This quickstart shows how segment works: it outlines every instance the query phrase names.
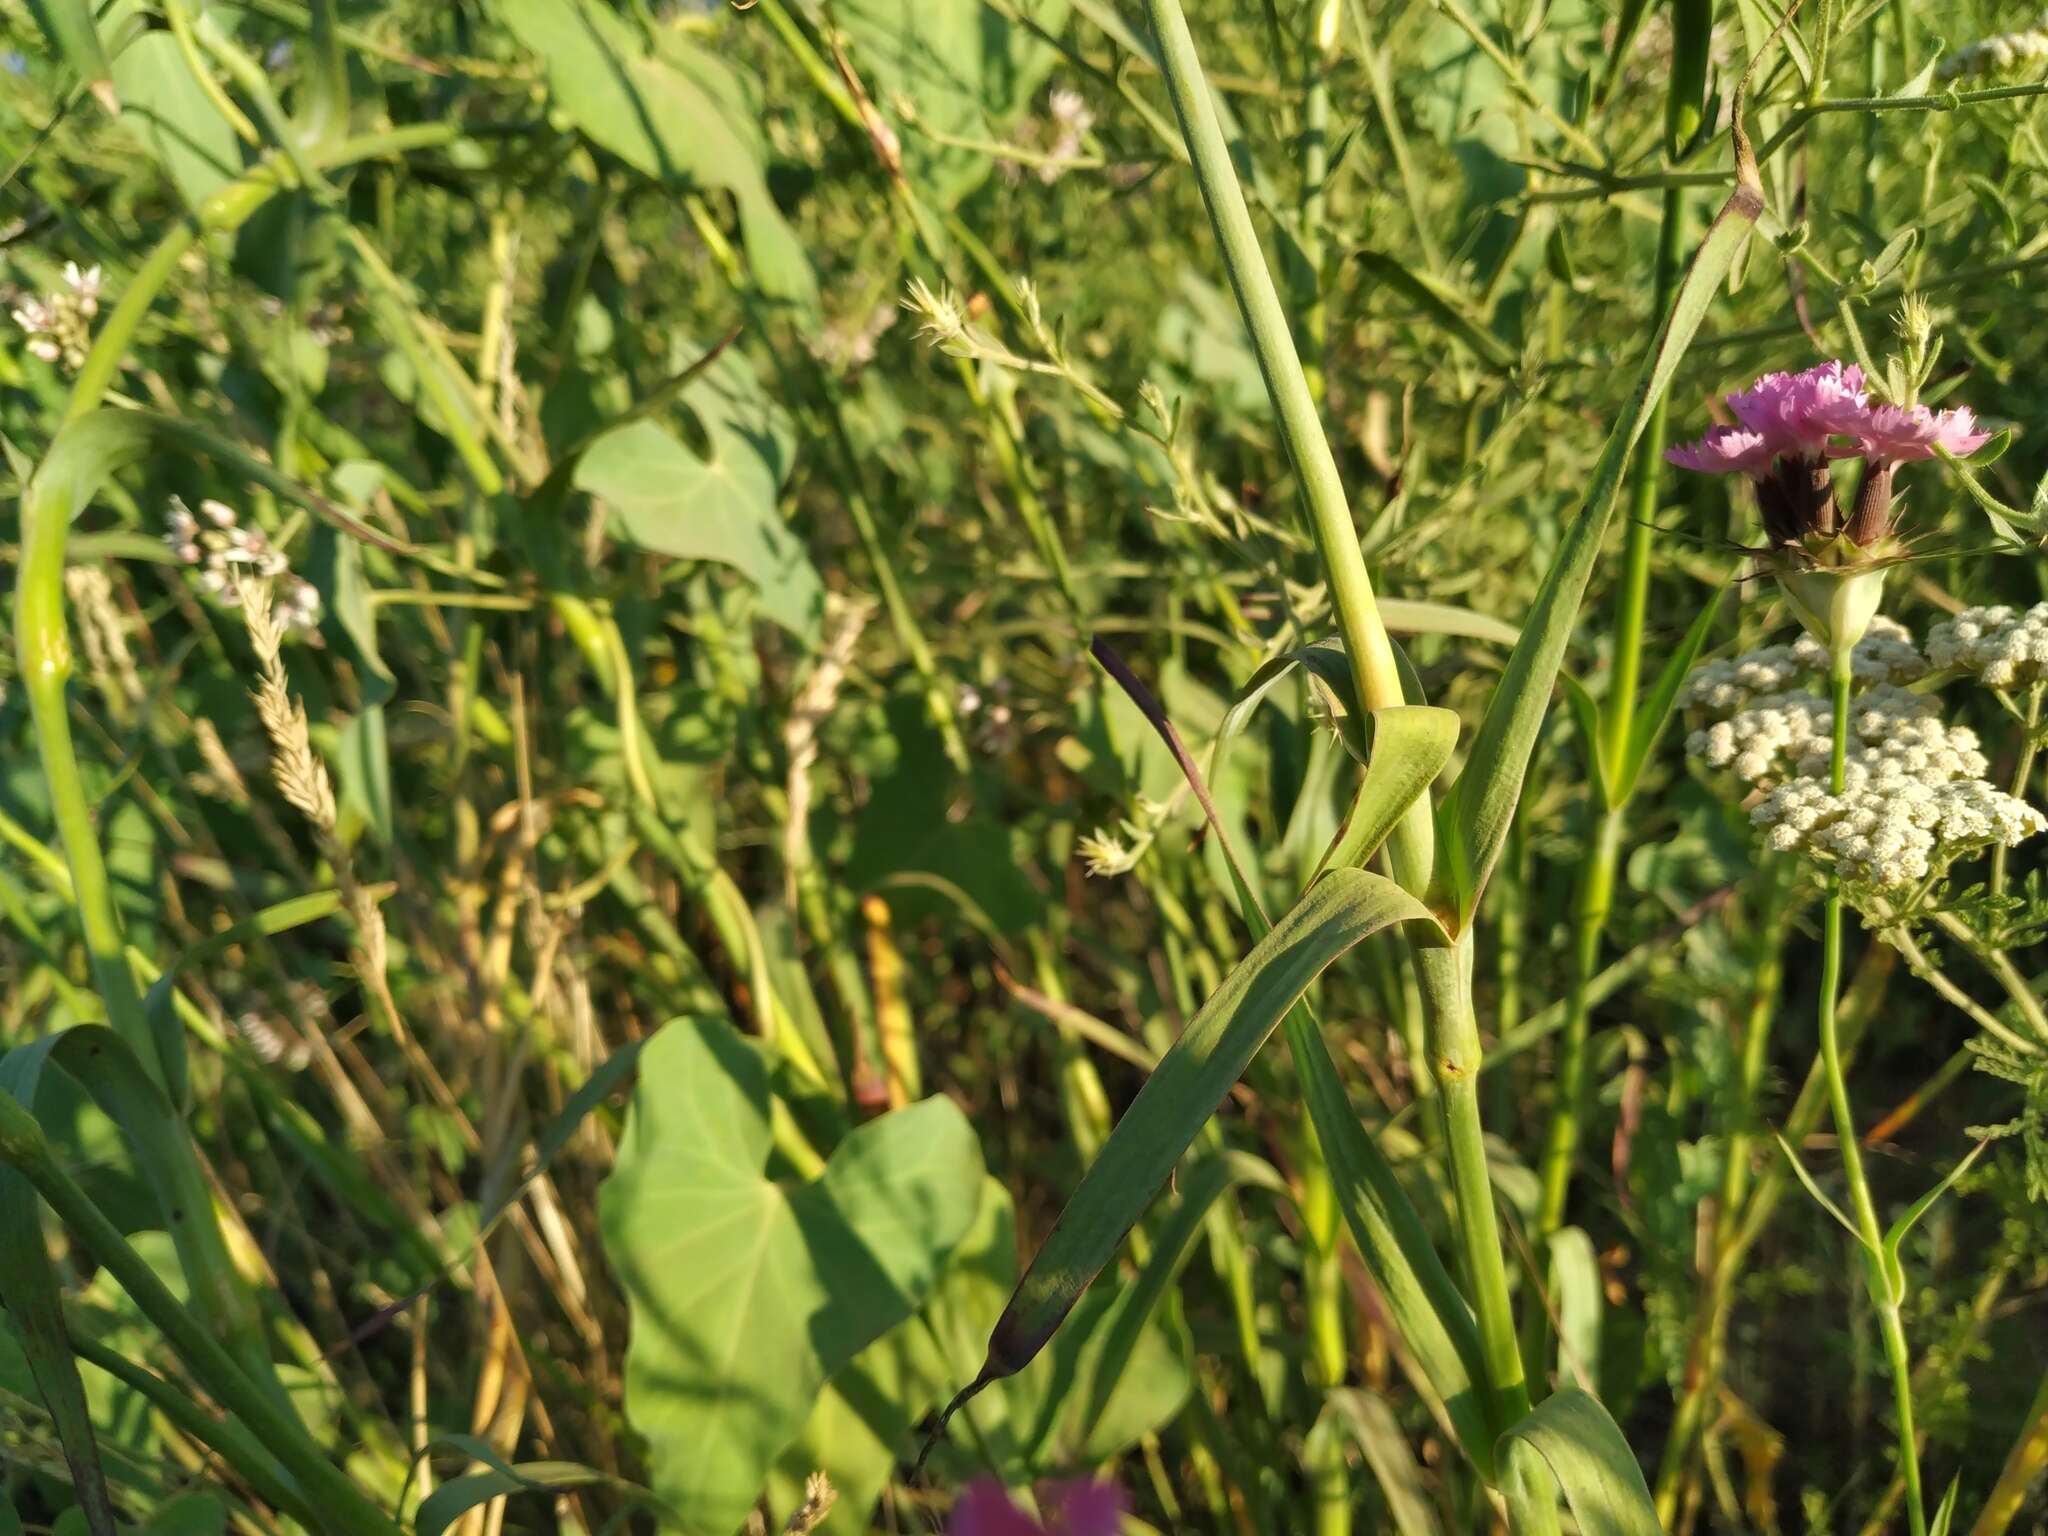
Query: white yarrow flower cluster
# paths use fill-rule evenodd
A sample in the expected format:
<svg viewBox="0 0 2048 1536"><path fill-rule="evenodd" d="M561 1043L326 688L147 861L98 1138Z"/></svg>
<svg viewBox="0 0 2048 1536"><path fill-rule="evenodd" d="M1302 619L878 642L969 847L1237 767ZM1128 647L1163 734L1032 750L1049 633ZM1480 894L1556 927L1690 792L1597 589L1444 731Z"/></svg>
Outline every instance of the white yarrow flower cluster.
<svg viewBox="0 0 2048 1536"><path fill-rule="evenodd" d="M1973 607L1934 627L1928 637L1928 657L1935 666L1978 674L1988 686L2004 690L2048 681L2048 602L2036 604L2021 614L2006 606Z"/></svg>
<svg viewBox="0 0 2048 1536"><path fill-rule="evenodd" d="M1815 692L1800 690L1763 695L1729 718L1690 734L1686 752L1711 768L1728 770L1747 784L1762 786L1804 773L1803 764L1817 752L1825 759L1832 742L1832 710L1829 701ZM1850 718L1853 747L1871 746L1895 734L1903 724L1932 717L1934 702L1891 684L1881 684L1856 697Z"/></svg>
<svg viewBox="0 0 2048 1536"><path fill-rule="evenodd" d="M1688 755L1766 792L1749 812L1774 851L1805 854L1859 885L1895 892L1935 878L1960 857L1995 845L2011 846L2048 829L2048 818L1983 779L1990 765L1975 731L1943 722L1933 699L1897 685L1926 672L1929 663L2013 679L2039 678L2048 663L2048 603L2020 619L2008 609L1974 609L1932 632L1924 661L1903 627L1879 619L1856 651L1856 676L1868 685L1850 701L1842 794L1830 793L1833 732L1831 704L1820 692L1785 685L1825 669L1825 657L1813 642L1771 647L1697 669L1681 697L1695 707L1732 714L1690 735Z"/></svg>
<svg viewBox="0 0 2048 1536"><path fill-rule="evenodd" d="M179 497L172 496L164 541L180 562L198 567L201 588L224 607L235 608L243 603L238 577L252 576L273 582L276 620L287 630L311 631L318 627L321 613L320 593L311 583L291 573L287 556L273 545L259 528L240 524L234 509L214 499L202 500L197 517Z"/></svg>
<svg viewBox="0 0 2048 1536"><path fill-rule="evenodd" d="M1804 677L1824 678L1830 665L1826 651L1812 636L1803 634L1792 644L1767 646L1732 658L1705 663L1693 671L1680 691L1679 705L1725 715L1738 711L1758 696L1786 692ZM1929 667L1904 626L1879 615L1851 653L1854 681L1863 686L1908 683L1924 675Z"/></svg>
<svg viewBox="0 0 2048 1536"><path fill-rule="evenodd" d="M1867 770L1860 782L1833 796L1819 778L1797 778L1775 789L1751 811L1752 823L1764 829L1767 846L1781 852L1800 852L1834 866L1845 879L1888 889L1919 885L1963 855L1994 844L2012 846L2047 829L2048 822L2031 806L1975 777L1936 782L1903 774L1890 778Z"/></svg>
<svg viewBox="0 0 2048 1536"><path fill-rule="evenodd" d="M12 319L27 334L26 348L36 357L75 373L84 365L90 345L91 322L96 315L101 288L101 269L97 265L83 270L74 262L67 262L63 274L65 287L45 299L25 298L12 310Z"/></svg>
<svg viewBox="0 0 2048 1536"><path fill-rule="evenodd" d="M2048 63L2048 15L2038 25L2030 29L2001 34L1972 43L1957 50L1942 61L1937 70L1937 79L1948 80L1967 75L2002 74L2034 64Z"/></svg>

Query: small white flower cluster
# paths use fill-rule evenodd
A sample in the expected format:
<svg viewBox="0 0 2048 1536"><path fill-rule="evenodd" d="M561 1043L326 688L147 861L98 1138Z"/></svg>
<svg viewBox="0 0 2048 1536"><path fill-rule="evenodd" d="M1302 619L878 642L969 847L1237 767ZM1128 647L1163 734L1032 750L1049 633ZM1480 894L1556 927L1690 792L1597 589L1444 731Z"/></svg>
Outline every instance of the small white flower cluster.
<svg viewBox="0 0 2048 1536"><path fill-rule="evenodd" d="M1817 752L1825 765L1832 741L1832 712L1830 702L1818 694L1802 690L1763 695L1730 718L1690 734L1686 752L1714 769L1728 769L1744 782L1760 786L1805 772L1803 765ZM1890 738L1909 722L1939 724L1932 720L1933 702L1894 685L1880 684L1854 699L1849 726L1858 746L1870 746Z"/></svg>
<svg viewBox="0 0 2048 1536"><path fill-rule="evenodd" d="M164 542L181 563L198 566L201 588L224 607L235 608L243 602L237 577L258 577L275 583L275 615L286 630L315 630L321 620L320 593L311 583L291 573L287 557L257 528L240 524L235 510L218 500L206 499L199 504L204 521L173 495Z"/></svg>
<svg viewBox="0 0 2048 1536"><path fill-rule="evenodd" d="M2048 602L2037 604L2020 614L2005 606L1971 608L1934 627L1928 638L1928 657L1935 666L1979 674L1987 685L2001 690L2048 681Z"/></svg>
<svg viewBox="0 0 2048 1536"><path fill-rule="evenodd" d="M1082 157L1087 133L1093 127L1094 116L1079 93L1064 87L1055 87L1049 94L1045 121L1031 120L1024 123L1019 140L1026 155L1001 161L1001 169L1006 181L1020 183L1028 172L1047 185L1055 184ZM1038 146L1047 134L1051 136L1042 149Z"/></svg>
<svg viewBox="0 0 2048 1536"><path fill-rule="evenodd" d="M1990 765L1976 733L1967 727L1951 727L1931 714L1907 718L1890 712L1865 711L1859 699L1852 704L1852 729L1862 743L1845 754L1845 787L1853 789L1910 779L1931 784L1982 777ZM1827 778L1831 764L1831 732L1825 732L1802 751L1795 768L1799 777L1819 780Z"/></svg>
<svg viewBox="0 0 2048 1536"><path fill-rule="evenodd" d="M885 298L864 317L846 316L829 321L815 337L807 340L807 347L817 359L842 372L856 371L873 361L880 339L895 323L901 312L900 307Z"/></svg>
<svg viewBox="0 0 2048 1536"><path fill-rule="evenodd" d="M1880 618L1854 653L1854 675L1868 686L1851 699L1841 795L1828 791L1833 741L1832 704L1818 692L1785 686L1801 676L1825 671L1825 654L1809 639L1701 667L1690 677L1681 698L1697 707L1734 713L1689 736L1687 754L1765 791L1749 813L1771 850L1802 853L1837 870L1848 881L1889 891L1912 886L1938 875L1959 857L1993 845L2011 846L2048 829L2048 817L1984 780L1990 763L1974 730L1944 723L1932 698L1898 686L1936 666L1983 671L2003 663L2019 675L2039 676L2048 658L2048 603L2019 621L2008 609L1973 610L1932 632L1924 660L1903 627ZM2039 614L2039 635L2014 639Z"/></svg>
<svg viewBox="0 0 2048 1536"><path fill-rule="evenodd" d="M1823 677L1829 668L1826 650L1811 636L1802 634L1794 644L1767 646L1733 658L1706 663L1692 671L1677 700L1682 707L1699 708L1720 714L1733 713L1757 696L1787 691L1803 676ZM1852 652L1853 679L1860 685L1907 683L1925 675L1927 664L1904 626L1878 615Z"/></svg>
<svg viewBox="0 0 2048 1536"><path fill-rule="evenodd" d="M1048 108L1055 137L1048 152L1050 160L1036 169L1041 182L1049 185L1057 181L1067 168L1066 162L1072 161L1081 154L1085 137L1095 120L1080 94L1065 88L1056 88L1050 93Z"/></svg>
<svg viewBox="0 0 2048 1536"><path fill-rule="evenodd" d="M1893 763L1884 774L1865 763L1859 779L1838 796L1830 794L1822 780L1797 778L1773 790L1751 812L1752 823L1764 829L1767 846L1781 852L1801 852L1834 866L1845 879L1889 889L1919 884L1964 854L1995 844L2010 846L2048 829L2048 820L2031 806L1978 778L1957 778L1944 783L1910 775Z"/></svg>
<svg viewBox="0 0 2048 1536"><path fill-rule="evenodd" d="M97 265L82 271L75 262L67 262L63 273L65 288L41 300L26 297L11 311L13 320L27 335L27 348L33 355L75 374L84 364L90 344L91 322L97 313L102 271Z"/></svg>
<svg viewBox="0 0 2048 1536"><path fill-rule="evenodd" d="M1962 47L1943 60L1937 70L1937 79L1948 80L1966 75L2001 74L2035 63L2048 63L2048 15L2034 28L1989 37Z"/></svg>

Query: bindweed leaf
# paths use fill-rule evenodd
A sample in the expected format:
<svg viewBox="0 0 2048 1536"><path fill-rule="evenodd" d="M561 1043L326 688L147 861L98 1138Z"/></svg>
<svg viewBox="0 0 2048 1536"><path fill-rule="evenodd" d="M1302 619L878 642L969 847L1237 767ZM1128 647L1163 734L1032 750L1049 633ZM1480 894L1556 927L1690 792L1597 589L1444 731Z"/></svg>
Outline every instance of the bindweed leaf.
<svg viewBox="0 0 2048 1536"><path fill-rule="evenodd" d="M29 10L55 52L110 113L120 113L108 56L98 30L91 0L29 0Z"/></svg>
<svg viewBox="0 0 2048 1536"><path fill-rule="evenodd" d="M626 1415L650 1444L655 1492L695 1536L725 1536L741 1524L782 1451L798 1437L827 1380L921 1305L982 1204L983 1168L974 1134L952 1101L936 1097L868 1122L844 1138L817 1179L791 1183L770 1176L771 1107L766 1066L748 1043L723 1022L677 1020L644 1048L628 1127L599 1202L605 1249L632 1310L633 1329L625 1367Z"/></svg>
<svg viewBox="0 0 2048 1536"><path fill-rule="evenodd" d="M171 32L152 30L131 40L113 61L114 81L123 101L122 127L161 163L188 209L196 209L242 172L241 144L233 128L199 84Z"/></svg>
<svg viewBox="0 0 2048 1536"><path fill-rule="evenodd" d="M678 398L703 428L702 452L693 451L676 433L652 420L637 420L604 433L590 444L574 469L574 486L602 499L625 538L653 553L719 563L737 571L758 589L762 613L803 639L816 640L823 611L823 585L801 542L786 527L779 508L780 490L790 470L794 448L793 425L741 356L727 350L680 392Z"/></svg>
<svg viewBox="0 0 2048 1536"><path fill-rule="evenodd" d="M1549 1397L1502 1437L1496 1457L1504 1463L1510 1456L1540 1458L1566 1499L1580 1532L1588 1536L1662 1536L1662 1528L1641 1470L1615 1421L1591 1394L1569 1387Z"/></svg>

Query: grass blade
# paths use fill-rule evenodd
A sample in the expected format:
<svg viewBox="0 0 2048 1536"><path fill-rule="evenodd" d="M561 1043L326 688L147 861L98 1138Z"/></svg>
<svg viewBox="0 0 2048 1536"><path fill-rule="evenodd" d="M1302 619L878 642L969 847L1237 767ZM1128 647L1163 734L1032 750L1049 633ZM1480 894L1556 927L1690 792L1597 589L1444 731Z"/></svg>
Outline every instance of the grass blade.
<svg viewBox="0 0 2048 1536"><path fill-rule="evenodd" d="M1496 1457L1503 1461L1510 1455L1532 1455L1541 1459L1563 1493L1581 1532L1593 1536L1661 1536L1662 1530L1643 1474L1614 1420L1593 1396L1577 1389L1566 1389L1549 1397L1503 1437Z"/></svg>
<svg viewBox="0 0 2048 1536"><path fill-rule="evenodd" d="M1729 586L1725 583L1703 607L1676 650L1670 655L1634 719L1621 762L1612 769L1613 791L1619 801L1627 801L1670 715L1681 685L1702 651Z"/></svg>
<svg viewBox="0 0 2048 1536"><path fill-rule="evenodd" d="M55 1425L76 1501L91 1536L114 1536L116 1525L87 1402L63 1317L58 1282L44 1242L34 1189L23 1176L10 1167L0 1169L0 1299L11 1317L37 1389Z"/></svg>
<svg viewBox="0 0 2048 1536"><path fill-rule="evenodd" d="M1442 1536L1442 1526L1429 1499L1422 1471L1413 1449L1386 1400L1365 1389L1341 1389L1330 1393L1325 1414L1334 1414L1355 1439L1384 1496L1393 1530L1400 1536Z"/></svg>
<svg viewBox="0 0 2048 1536"><path fill-rule="evenodd" d="M1764 209L1763 191L1740 119L1745 92L1738 89L1734 121L1738 183L1718 213L1675 294L1672 307L1643 366L1631 404L1608 438L1583 507L1559 546L1473 744L1466 766L1440 810L1441 842L1459 926L1470 920L1493 866L1501 852L1582 599L1616 505L1629 456L1711 302Z"/></svg>
<svg viewBox="0 0 2048 1536"><path fill-rule="evenodd" d="M1036 1356L1120 1244L1261 1045L1322 969L1367 937L1397 923L1435 920L1422 904L1383 876L1353 869L1332 871L1316 884L1232 972L1190 1022L1111 1133L997 1322L981 1374L948 1407L947 1416L987 1384L1016 1372Z"/></svg>
<svg viewBox="0 0 2048 1536"><path fill-rule="evenodd" d="M1510 371L1517 362L1516 352L1491 331L1466 296L1441 280L1414 270L1397 259L1372 249L1355 250L1352 257L1386 285L1410 300L1473 352L1477 359L1498 375Z"/></svg>

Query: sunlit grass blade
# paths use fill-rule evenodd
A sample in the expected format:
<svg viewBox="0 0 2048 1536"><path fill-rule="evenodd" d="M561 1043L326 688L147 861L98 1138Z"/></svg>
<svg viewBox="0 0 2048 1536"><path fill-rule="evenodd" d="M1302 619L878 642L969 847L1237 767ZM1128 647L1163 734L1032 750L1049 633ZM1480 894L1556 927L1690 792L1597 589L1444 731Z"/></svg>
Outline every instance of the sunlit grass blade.
<svg viewBox="0 0 2048 1536"><path fill-rule="evenodd" d="M977 1390L1022 1368L1036 1356L1154 1197L1194 1138L1284 1015L1326 966L1368 936L1405 921L1434 922L1423 905L1384 877L1359 870L1335 870L1318 882L1233 971L1192 1019L1117 1124L998 1320L981 1375L949 1405L949 1414Z"/></svg>
<svg viewBox="0 0 2048 1536"><path fill-rule="evenodd" d="M1661 1528L1644 1476L1615 1421L1592 1395L1570 1387L1549 1397L1502 1437L1497 1457L1526 1456L1539 1457L1562 1491L1581 1532L1591 1536L1661 1536Z"/></svg>
<svg viewBox="0 0 2048 1536"><path fill-rule="evenodd" d="M1619 801L1627 801L1668 720L1685 677L1690 673L1710 633L1728 587L1725 582L1702 607L1677 648L1672 652L1633 719L1620 762L1609 767L1614 793Z"/></svg>
<svg viewBox="0 0 2048 1536"><path fill-rule="evenodd" d="M1672 308L1642 368L1631 403L1610 434L1581 511L1566 534L1546 574L1458 780L1440 811L1441 873L1448 876L1459 922L1468 921L1502 848L1583 597L1616 505L1629 455L1734 260L1764 209L1762 193L1745 140L1738 140L1739 183L1715 219L1677 291Z"/></svg>

